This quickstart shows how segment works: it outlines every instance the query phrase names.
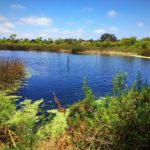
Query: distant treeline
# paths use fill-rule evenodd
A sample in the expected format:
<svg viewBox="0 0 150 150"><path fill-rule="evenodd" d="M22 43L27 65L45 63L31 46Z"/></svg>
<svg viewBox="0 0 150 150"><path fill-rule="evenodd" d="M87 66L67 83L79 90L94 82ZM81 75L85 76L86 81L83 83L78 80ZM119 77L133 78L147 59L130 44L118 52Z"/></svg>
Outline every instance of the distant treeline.
<svg viewBox="0 0 150 150"><path fill-rule="evenodd" d="M26 38L22 39L18 39L16 34L12 34L9 38L6 38L0 39L0 49L3 50L25 50L54 51L59 51L64 50L67 52L75 53L79 53L92 50L97 51L113 51L126 52L135 53L144 56L150 56L150 37L148 37L141 39L137 39L136 37L124 38L118 40L116 36L112 34L105 33L97 40L89 39L91 40L75 39L55 39L55 40L50 38L46 39L44 39L41 37L34 39L30 39Z"/></svg>

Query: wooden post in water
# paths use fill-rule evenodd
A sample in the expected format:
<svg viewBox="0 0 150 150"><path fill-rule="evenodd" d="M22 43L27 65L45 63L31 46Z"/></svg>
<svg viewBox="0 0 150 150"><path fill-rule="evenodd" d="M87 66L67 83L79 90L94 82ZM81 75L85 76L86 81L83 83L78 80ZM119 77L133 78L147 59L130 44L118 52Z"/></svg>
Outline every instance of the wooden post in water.
<svg viewBox="0 0 150 150"><path fill-rule="evenodd" d="M53 94L52 92L54 99L54 100L57 106L58 111L60 112L64 112L65 114L65 108L63 108L59 101L59 100L56 95L54 91L53 90Z"/></svg>
<svg viewBox="0 0 150 150"><path fill-rule="evenodd" d="M69 71L69 64L70 60L69 55L68 53L67 60L67 71Z"/></svg>

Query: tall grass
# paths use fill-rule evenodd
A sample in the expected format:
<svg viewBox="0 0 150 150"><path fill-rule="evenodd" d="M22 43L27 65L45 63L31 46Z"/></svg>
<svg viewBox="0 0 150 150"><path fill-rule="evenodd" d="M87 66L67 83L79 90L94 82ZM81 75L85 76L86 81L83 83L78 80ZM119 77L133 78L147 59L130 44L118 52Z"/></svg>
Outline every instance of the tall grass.
<svg viewBox="0 0 150 150"><path fill-rule="evenodd" d="M23 62L19 59L9 58L2 58L1 56L0 61L0 90L5 90L11 88L16 83L22 79L24 75L24 66Z"/></svg>

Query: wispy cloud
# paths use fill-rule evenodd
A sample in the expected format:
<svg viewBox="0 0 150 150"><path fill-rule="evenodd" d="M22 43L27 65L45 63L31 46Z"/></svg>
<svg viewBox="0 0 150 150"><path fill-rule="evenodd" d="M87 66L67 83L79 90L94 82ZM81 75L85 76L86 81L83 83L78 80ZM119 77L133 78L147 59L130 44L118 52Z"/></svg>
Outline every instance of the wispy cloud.
<svg viewBox="0 0 150 150"><path fill-rule="evenodd" d="M7 20L5 19L7 18L2 15L0 15L0 21L2 21Z"/></svg>
<svg viewBox="0 0 150 150"><path fill-rule="evenodd" d="M10 34L11 32L11 30L4 27L1 27L0 30L0 34L6 36L3 34Z"/></svg>
<svg viewBox="0 0 150 150"><path fill-rule="evenodd" d="M39 25L43 26L50 25L54 22L53 21L51 18L45 17L30 16L26 17L21 18L21 22L25 24L34 25Z"/></svg>
<svg viewBox="0 0 150 150"><path fill-rule="evenodd" d="M102 34L106 32L106 30L102 28L98 28L100 29L95 29L94 32L96 34Z"/></svg>
<svg viewBox="0 0 150 150"><path fill-rule="evenodd" d="M84 30L80 28L73 30L64 30L60 31L58 36L62 37L63 38L81 38L83 36L84 32Z"/></svg>
<svg viewBox="0 0 150 150"><path fill-rule="evenodd" d="M3 27L8 28L10 29L15 27L16 26L12 23L7 21L8 22L4 22L2 25Z"/></svg>
<svg viewBox="0 0 150 150"><path fill-rule="evenodd" d="M12 20L9 18L4 17L6 16L0 15L0 37L4 37L8 36L13 33L16 33L18 38L28 38L30 39L38 37L48 38L50 37L55 39L60 38L83 38L85 31L84 33L84 29L80 28L72 29L66 29L66 30L53 26L53 21L51 18L38 16L26 16L21 18L17 20ZM26 29L24 30L23 31L21 25L26 25ZM70 25L77 24L74 22L69 22ZM30 26L32 25L39 25L35 28L33 27L35 26ZM34 28L34 30L32 30L33 28Z"/></svg>
<svg viewBox="0 0 150 150"><path fill-rule="evenodd" d="M68 24L67 25L73 26L76 25L76 22L70 21L66 23Z"/></svg>
<svg viewBox="0 0 150 150"><path fill-rule="evenodd" d="M88 24L93 24L95 22L93 20L89 19L85 19L85 22Z"/></svg>
<svg viewBox="0 0 150 150"><path fill-rule="evenodd" d="M110 31L115 32L119 31L118 30L118 28L114 26L112 26L111 28L110 26Z"/></svg>
<svg viewBox="0 0 150 150"><path fill-rule="evenodd" d="M15 25L11 22L5 17L4 16L0 16L0 33L1 35L10 34L12 33L14 28L15 28Z"/></svg>
<svg viewBox="0 0 150 150"><path fill-rule="evenodd" d="M59 28L49 26L45 29L39 29L37 32L37 30L30 33L26 32L23 32L19 31L15 33L17 33L17 37L22 38L28 38L30 39L39 37L43 37L45 39L51 38L55 39L62 38L78 38L78 39L83 37L84 35L84 30L80 28L79 28L72 30L63 30Z"/></svg>
<svg viewBox="0 0 150 150"><path fill-rule="evenodd" d="M14 9L25 9L25 7L23 5L19 4L11 4L10 7Z"/></svg>
<svg viewBox="0 0 150 150"><path fill-rule="evenodd" d="M144 22L138 22L137 26L140 28L144 27Z"/></svg>
<svg viewBox="0 0 150 150"><path fill-rule="evenodd" d="M38 30L39 31L35 30L31 32L30 33L26 31L27 32L18 31L17 33L17 37L22 38L26 38L33 39L39 37L41 37L45 39L50 38L54 38L54 39L59 37L60 38L58 35L59 35L60 31L58 28L53 27L49 26L48 28L44 29L43 28Z"/></svg>
<svg viewBox="0 0 150 150"><path fill-rule="evenodd" d="M118 14L115 10L111 10L107 12L107 16L110 17L114 17L118 16Z"/></svg>
<svg viewBox="0 0 150 150"><path fill-rule="evenodd" d="M81 10L85 12L90 12L94 10L92 7L85 7Z"/></svg>
<svg viewBox="0 0 150 150"><path fill-rule="evenodd" d="M36 36L37 34L34 34L34 33L28 33L28 32L19 32L19 31L14 32L16 33L18 38L28 38L28 39L34 39L34 38L37 38L38 36ZM40 37L40 36L39 36Z"/></svg>

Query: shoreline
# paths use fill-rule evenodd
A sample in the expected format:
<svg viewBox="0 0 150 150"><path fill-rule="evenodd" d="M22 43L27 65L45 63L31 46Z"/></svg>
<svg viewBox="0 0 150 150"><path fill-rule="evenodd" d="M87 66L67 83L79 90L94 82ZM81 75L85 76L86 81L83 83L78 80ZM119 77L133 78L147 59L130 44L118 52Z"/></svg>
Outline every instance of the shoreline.
<svg viewBox="0 0 150 150"><path fill-rule="evenodd" d="M51 50L33 50L35 49L31 50L33 49L28 50L26 49L22 50L24 49L18 50L19 49L14 50L6 49L0 49L0 51L28 51L26 52L30 51L45 52L51 52L62 53L77 54L94 55L98 55L113 56L117 56L132 57L139 58L150 59L150 56L143 56L136 53L129 52L113 51L107 49L105 50L85 50L81 52L72 52L72 50L71 49L67 49Z"/></svg>
<svg viewBox="0 0 150 150"><path fill-rule="evenodd" d="M92 50L88 50L84 52L77 52L77 54L83 54L96 55L94 54L99 55L113 56L117 56L132 57L141 58L150 59L150 56L145 56L139 55L136 53L125 52L113 51L108 50L110 51L102 51Z"/></svg>

